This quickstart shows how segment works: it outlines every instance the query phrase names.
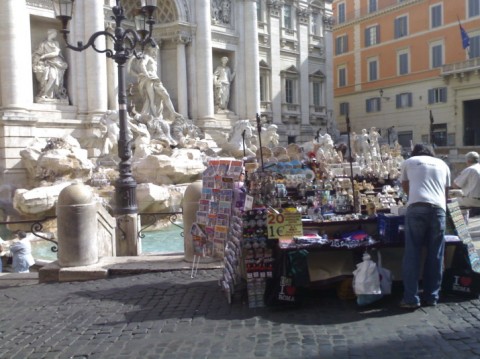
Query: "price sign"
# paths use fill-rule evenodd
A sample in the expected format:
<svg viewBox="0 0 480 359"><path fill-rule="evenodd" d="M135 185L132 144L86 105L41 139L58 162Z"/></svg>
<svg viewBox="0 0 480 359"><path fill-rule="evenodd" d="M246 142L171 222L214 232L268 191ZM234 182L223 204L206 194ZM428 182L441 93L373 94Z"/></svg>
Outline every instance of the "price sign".
<svg viewBox="0 0 480 359"><path fill-rule="evenodd" d="M301 214L296 212L289 212L279 213L269 212L267 215L268 238L273 239L277 239L281 237L292 238L295 236L303 236L303 227L301 218Z"/></svg>

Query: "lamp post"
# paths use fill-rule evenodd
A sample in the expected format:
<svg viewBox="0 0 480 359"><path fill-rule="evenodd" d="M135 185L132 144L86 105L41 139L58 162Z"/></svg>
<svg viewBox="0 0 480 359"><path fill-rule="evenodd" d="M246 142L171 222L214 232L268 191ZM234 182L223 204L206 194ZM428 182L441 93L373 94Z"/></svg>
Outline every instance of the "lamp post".
<svg viewBox="0 0 480 359"><path fill-rule="evenodd" d="M131 168L131 141L128 136L127 101L125 79L125 63L133 56L140 59L143 55L142 51L146 45L157 46L152 37L152 31L154 22L153 13L157 7L157 0L141 0L141 8L139 13L135 18L136 30L122 27L122 23L126 18L124 9L119 0L116 0L116 5L112 7L113 14L112 18L115 22L116 26L113 33L105 30L93 33L85 45L80 40L76 46L69 43L67 36L70 32L67 28L73 12L74 0L52 0L56 18L62 22L62 32L67 48L79 52L83 51L90 47L98 53L103 53L117 63L118 69L118 86L119 124L118 155L120 159L119 168L119 176L115 185L115 211L116 215L134 214L138 212L136 197L136 182L132 175ZM113 49L99 49L95 43L96 39L102 36L113 40ZM137 46L141 47L141 51L137 51Z"/></svg>

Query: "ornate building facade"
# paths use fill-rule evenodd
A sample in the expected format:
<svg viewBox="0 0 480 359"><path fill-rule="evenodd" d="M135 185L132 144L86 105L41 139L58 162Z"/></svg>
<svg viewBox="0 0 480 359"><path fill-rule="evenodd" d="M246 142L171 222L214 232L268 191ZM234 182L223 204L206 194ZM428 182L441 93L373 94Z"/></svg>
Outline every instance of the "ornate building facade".
<svg viewBox="0 0 480 359"><path fill-rule="evenodd" d="M236 121L244 119L255 121L256 114L260 113L264 121L278 125L281 143L309 141L321 127L334 131L331 27L332 5L330 1L212 0L159 0L155 16L154 37L159 47L157 72L171 99L176 111L193 122L205 131L218 130L228 131ZM106 110L117 110L117 67L114 61L90 49L79 53L68 50L60 35L55 41L52 29L60 30L61 24L55 19L51 0L5 0L0 8L0 40L3 48L0 57L0 182L22 186L25 180L25 170L19 153L37 138L61 137L72 134L93 158L101 151L95 141L99 136L99 120ZM97 31L114 29L115 23L110 19L115 0L76 0L73 18L70 24L69 42L87 41L90 35ZM65 90L61 98L45 99L42 66L32 59L46 41L56 42L65 61L62 83ZM222 83L229 91L226 104L217 107L217 70L221 65L224 57L229 68L228 84ZM132 19L136 8L140 6L140 0L123 0L123 4L128 19ZM132 75L126 75L131 95L135 94L135 80ZM97 40L97 48L112 47L108 40ZM133 21L127 20L125 25L133 27Z"/></svg>

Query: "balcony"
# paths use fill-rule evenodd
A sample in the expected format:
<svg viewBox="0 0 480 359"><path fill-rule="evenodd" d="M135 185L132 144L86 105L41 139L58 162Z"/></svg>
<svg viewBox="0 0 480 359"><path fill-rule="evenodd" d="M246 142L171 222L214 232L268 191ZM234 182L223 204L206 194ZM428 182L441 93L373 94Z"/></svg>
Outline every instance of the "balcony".
<svg viewBox="0 0 480 359"><path fill-rule="evenodd" d="M300 105L298 104L286 103L282 103L282 113L289 115L292 114L299 115L300 113Z"/></svg>
<svg viewBox="0 0 480 359"><path fill-rule="evenodd" d="M465 61L451 64L444 65L441 69L441 74L444 78L448 78L451 76L454 78L462 78L471 74L480 74L480 57L476 57Z"/></svg>

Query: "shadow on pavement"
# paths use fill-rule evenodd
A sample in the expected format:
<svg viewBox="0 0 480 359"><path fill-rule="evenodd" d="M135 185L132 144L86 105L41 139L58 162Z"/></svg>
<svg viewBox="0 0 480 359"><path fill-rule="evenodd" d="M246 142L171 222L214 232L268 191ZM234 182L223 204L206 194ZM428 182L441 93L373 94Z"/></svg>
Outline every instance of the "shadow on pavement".
<svg viewBox="0 0 480 359"><path fill-rule="evenodd" d="M122 305L123 309L124 322L140 322L148 320L167 320L171 319L190 320L201 318L216 320L225 320L246 319L259 317L273 322L295 324L320 325L351 323L370 318L392 317L402 315L409 312L399 308L402 293L401 286L395 285L392 294L369 306L359 307L354 299L346 300L339 299L335 290L331 289L303 291L303 299L299 304L288 306L275 306L259 308L249 308L245 291L241 289L235 293L231 304L229 304L214 275L191 279L188 272L177 272L172 278L156 282L137 284L127 286L76 292L75 294L96 301L115 301ZM460 297L449 296L441 299L443 302L456 303L468 300ZM122 322L118 320L107 322L106 325Z"/></svg>

